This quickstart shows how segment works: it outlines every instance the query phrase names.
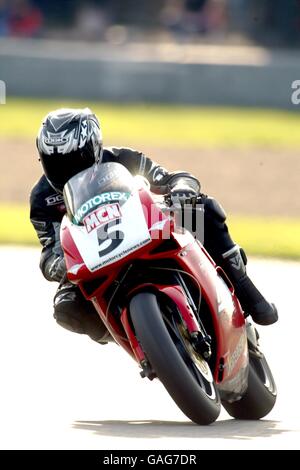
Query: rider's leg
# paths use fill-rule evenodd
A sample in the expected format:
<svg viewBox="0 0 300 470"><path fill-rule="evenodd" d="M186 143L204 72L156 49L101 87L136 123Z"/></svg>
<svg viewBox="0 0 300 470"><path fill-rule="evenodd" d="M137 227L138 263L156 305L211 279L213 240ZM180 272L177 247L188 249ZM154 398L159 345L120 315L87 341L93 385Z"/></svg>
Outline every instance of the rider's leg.
<svg viewBox="0 0 300 470"><path fill-rule="evenodd" d="M204 207L204 246L215 261L219 265L223 268L234 286L236 293L245 312L251 315L255 322L262 325L268 325L276 322L278 318L277 310L274 304L270 304L262 295L253 283L247 274L246 269L247 259L245 253L233 241L228 231L228 228L225 222L226 215L223 209L215 199L203 195L202 200Z"/></svg>
<svg viewBox="0 0 300 470"><path fill-rule="evenodd" d="M54 317L59 325L73 332L81 334L87 334L90 338L99 343L105 344L110 335L91 302L85 299L79 288L73 284L67 282L59 286L54 298Z"/></svg>

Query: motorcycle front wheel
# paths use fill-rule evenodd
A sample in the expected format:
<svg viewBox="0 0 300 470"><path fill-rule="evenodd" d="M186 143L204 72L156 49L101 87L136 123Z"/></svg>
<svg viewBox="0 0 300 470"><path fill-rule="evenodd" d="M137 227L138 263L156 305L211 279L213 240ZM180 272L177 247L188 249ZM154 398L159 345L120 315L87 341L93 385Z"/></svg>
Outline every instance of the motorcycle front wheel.
<svg viewBox="0 0 300 470"><path fill-rule="evenodd" d="M164 312L161 308L155 293L143 292L132 297L130 304L130 314L136 335L147 358L153 370L181 411L194 422L201 425L209 425L218 418L221 408L219 395L208 364L198 352L192 346L185 326L178 311Z"/></svg>

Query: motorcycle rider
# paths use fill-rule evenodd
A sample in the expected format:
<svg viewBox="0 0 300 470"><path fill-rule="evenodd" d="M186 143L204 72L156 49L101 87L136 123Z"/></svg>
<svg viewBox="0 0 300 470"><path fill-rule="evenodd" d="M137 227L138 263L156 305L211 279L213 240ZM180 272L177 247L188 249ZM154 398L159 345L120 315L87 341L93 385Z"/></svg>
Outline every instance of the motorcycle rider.
<svg viewBox="0 0 300 470"><path fill-rule="evenodd" d="M40 265L41 271L47 280L60 282L54 298L54 317L58 324L74 332L89 335L92 339L104 344L108 334L92 303L84 298L79 288L67 281L65 260L60 242L60 224L66 210L62 193L64 185L72 176L93 165L108 162L117 162L123 165L133 174L140 174L147 178L153 191L159 193L160 188L169 186L172 199L180 200L180 204L191 203L200 194L204 210L204 246L217 264L222 267L232 282L245 314L250 314L255 322L261 325L268 325L276 322L278 318L277 309L264 298L247 275L246 269L247 259L244 251L234 243L228 231L225 212L219 203L213 198L200 193L200 182L188 172L179 171L171 173L138 151L126 148L103 147L101 128L98 119L89 109L60 109L50 112L43 121L37 137L37 147L44 174L32 189L30 197L30 218L42 246Z"/></svg>

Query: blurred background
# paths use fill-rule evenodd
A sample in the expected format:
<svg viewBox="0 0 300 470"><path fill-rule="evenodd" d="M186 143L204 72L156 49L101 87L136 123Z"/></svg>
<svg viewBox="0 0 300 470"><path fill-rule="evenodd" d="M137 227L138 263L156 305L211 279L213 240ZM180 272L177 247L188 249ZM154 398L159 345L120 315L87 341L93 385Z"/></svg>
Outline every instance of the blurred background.
<svg viewBox="0 0 300 470"><path fill-rule="evenodd" d="M41 173L35 146L35 137L43 116L52 109L63 106L90 106L98 115L102 123L106 145L136 147L171 170L185 169L198 175L204 192L216 197L227 211L229 224L238 242L253 254L300 259L300 200L298 196L300 168L299 152L300 138L299 94L295 82L300 79L300 0L62 0L0 0L0 79L6 84L6 104L0 104L0 243L37 243L28 220L28 198L30 189Z"/></svg>
<svg viewBox="0 0 300 470"><path fill-rule="evenodd" d="M229 43L248 43L253 41L269 45L278 45L297 46L299 42L300 14L299 0L138 0L32 0L0 0L0 35L4 37L30 37L90 40L122 43L128 40L166 41L175 40L179 42L204 40L208 42L224 40Z"/></svg>

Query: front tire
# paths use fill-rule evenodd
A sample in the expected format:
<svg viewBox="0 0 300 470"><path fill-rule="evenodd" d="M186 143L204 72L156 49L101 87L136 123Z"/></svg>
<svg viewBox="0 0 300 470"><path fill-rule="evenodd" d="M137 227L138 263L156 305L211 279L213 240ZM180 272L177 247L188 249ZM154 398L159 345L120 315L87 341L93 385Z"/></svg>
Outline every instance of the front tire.
<svg viewBox="0 0 300 470"><path fill-rule="evenodd" d="M206 425L215 421L220 414L220 399L207 362L196 352L184 336L184 325L179 314L175 320L175 311L169 318L161 312L156 295L152 293L142 292L133 297L130 303L130 313L137 337L154 371L170 395L184 414L197 424Z"/></svg>

